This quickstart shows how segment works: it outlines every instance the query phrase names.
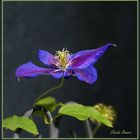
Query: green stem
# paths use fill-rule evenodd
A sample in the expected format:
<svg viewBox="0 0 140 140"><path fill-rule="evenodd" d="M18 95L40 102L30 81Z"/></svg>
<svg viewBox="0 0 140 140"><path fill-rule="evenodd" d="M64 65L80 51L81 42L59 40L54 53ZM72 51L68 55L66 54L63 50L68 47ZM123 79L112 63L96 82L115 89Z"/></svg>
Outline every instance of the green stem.
<svg viewBox="0 0 140 140"><path fill-rule="evenodd" d="M37 101L41 99L41 98L45 96L49 93L57 89L62 87L64 82L64 76L61 81L60 85L54 87L48 90L43 93L34 101L33 106L35 105Z"/></svg>
<svg viewBox="0 0 140 140"><path fill-rule="evenodd" d="M50 112L48 111L44 114L47 115L47 119L48 118L50 123L49 128L49 138L58 138L59 132L58 128L56 127L55 127L53 118Z"/></svg>
<svg viewBox="0 0 140 140"><path fill-rule="evenodd" d="M88 121L87 119L85 122L87 134L88 136L88 138L92 138L92 129L90 123L89 119Z"/></svg>
<svg viewBox="0 0 140 140"><path fill-rule="evenodd" d="M101 126L101 125L102 124L98 123L93 130L93 133L92 134L94 139L95 135Z"/></svg>

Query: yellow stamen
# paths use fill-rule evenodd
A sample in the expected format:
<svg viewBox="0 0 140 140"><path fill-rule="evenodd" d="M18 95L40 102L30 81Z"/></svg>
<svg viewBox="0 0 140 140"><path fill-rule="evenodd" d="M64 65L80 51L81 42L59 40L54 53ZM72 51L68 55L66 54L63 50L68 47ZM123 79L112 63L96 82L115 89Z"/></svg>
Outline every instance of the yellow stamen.
<svg viewBox="0 0 140 140"><path fill-rule="evenodd" d="M58 61L57 67L58 66L60 69L61 67L61 70L65 71L68 65L68 60L69 62L68 58L70 54L69 55L69 51L64 48L63 47L62 51L56 51L55 57Z"/></svg>

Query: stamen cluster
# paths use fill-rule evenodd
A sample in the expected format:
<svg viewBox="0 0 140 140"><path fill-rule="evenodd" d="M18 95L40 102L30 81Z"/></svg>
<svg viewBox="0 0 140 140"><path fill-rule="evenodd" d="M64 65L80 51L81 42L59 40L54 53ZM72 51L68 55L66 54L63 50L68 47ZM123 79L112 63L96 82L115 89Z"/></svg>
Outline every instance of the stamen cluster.
<svg viewBox="0 0 140 140"><path fill-rule="evenodd" d="M55 58L58 60L57 65L61 70L65 71L68 65L69 57L70 53L69 55L69 51L64 48L63 47L62 51L56 51Z"/></svg>

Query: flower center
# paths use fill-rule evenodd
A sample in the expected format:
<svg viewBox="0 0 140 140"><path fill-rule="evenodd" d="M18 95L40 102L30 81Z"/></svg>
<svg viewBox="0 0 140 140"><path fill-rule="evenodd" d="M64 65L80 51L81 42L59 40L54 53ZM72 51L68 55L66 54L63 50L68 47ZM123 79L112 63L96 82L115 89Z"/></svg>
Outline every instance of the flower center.
<svg viewBox="0 0 140 140"><path fill-rule="evenodd" d="M70 60L68 60L70 53L69 55L69 51L64 48L63 47L62 51L56 51L55 57L58 61L57 65L60 69L61 67L61 70L65 71L68 65L68 61Z"/></svg>

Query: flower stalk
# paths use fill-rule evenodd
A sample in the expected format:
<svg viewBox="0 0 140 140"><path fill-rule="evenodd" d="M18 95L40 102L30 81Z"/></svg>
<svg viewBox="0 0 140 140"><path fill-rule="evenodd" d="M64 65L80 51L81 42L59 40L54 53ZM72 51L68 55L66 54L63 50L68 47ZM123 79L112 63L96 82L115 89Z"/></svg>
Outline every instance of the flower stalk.
<svg viewBox="0 0 140 140"><path fill-rule="evenodd" d="M62 77L61 83L59 85L52 88L48 90L43 93L34 101L33 106L34 107L37 101L38 101L49 93L53 91L62 87L64 82L64 77Z"/></svg>

